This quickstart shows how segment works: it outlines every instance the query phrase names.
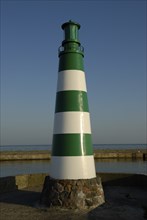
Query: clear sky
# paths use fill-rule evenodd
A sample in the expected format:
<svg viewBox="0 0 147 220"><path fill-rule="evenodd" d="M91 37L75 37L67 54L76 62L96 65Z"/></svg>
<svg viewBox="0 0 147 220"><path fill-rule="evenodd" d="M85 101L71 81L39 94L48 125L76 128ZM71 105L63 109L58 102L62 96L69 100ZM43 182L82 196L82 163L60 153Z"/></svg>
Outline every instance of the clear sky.
<svg viewBox="0 0 147 220"><path fill-rule="evenodd" d="M88 98L91 117L91 122L93 143L101 144L146 143L146 27L146 0L125 0L121 1L117 0L90 1L63 1L43 1L1 0L1 145L26 144L51 144L52 140L56 89L58 68L58 49L63 39L63 32L60 25L71 19L81 24L79 36L81 44L85 47L85 56L84 61L88 92Z"/></svg>

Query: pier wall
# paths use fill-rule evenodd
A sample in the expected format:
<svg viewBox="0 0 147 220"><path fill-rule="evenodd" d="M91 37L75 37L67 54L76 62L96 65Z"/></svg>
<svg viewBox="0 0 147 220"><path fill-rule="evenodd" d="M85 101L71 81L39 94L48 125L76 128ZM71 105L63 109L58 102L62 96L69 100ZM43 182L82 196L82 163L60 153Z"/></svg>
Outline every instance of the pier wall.
<svg viewBox="0 0 147 220"><path fill-rule="evenodd" d="M102 159L106 158L106 159L110 158L111 159L116 158L120 159L118 158L139 159L147 160L147 150L109 150L95 150L94 153L94 158L97 159ZM14 151L8 152L5 151L0 153L0 161L19 160L47 160L51 159L51 152L49 151L20 151L12 152Z"/></svg>

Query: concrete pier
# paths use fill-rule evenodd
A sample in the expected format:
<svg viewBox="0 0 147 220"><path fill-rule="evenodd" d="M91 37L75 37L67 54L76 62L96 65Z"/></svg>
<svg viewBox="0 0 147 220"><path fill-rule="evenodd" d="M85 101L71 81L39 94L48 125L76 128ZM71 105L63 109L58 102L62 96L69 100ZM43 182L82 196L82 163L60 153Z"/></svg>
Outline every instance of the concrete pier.
<svg viewBox="0 0 147 220"><path fill-rule="evenodd" d="M147 150L94 150L94 159L105 159L103 158L110 159L120 158L123 159L138 159L147 160ZM19 160L49 160L51 157L51 152L49 151L11 151L11 152L4 151L0 153L0 161L4 161Z"/></svg>
<svg viewBox="0 0 147 220"><path fill-rule="evenodd" d="M14 151L9 152L5 151L6 152L1 152L0 155L0 161L4 161L17 160L44 160L49 159L51 158L51 154L50 151L16 151L12 152Z"/></svg>
<svg viewBox="0 0 147 220"><path fill-rule="evenodd" d="M9 219L10 220L37 220L47 219L62 220L79 220L110 219L108 220L121 219L119 218L126 220L131 219L135 220L142 219L146 219L147 213L147 187L147 176L140 175L106 174L100 173L100 175L105 192L106 202L105 204L91 211L88 210L87 212L71 210L64 210L52 208L47 209L47 208L38 206L38 204L43 185L44 179L47 174L32 174L10 177L0 178L0 208L1 212L0 219L3 220Z"/></svg>

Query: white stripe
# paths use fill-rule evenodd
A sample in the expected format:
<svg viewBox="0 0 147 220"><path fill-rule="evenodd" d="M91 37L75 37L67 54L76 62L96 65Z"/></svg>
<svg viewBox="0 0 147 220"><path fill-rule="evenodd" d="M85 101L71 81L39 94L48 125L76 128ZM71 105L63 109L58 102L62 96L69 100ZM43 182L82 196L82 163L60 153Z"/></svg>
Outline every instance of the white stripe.
<svg viewBox="0 0 147 220"><path fill-rule="evenodd" d="M94 160L93 155L89 156L66 156L62 157L52 156L51 159L51 168L50 175L52 178L59 179L90 179L96 177L96 174Z"/></svg>
<svg viewBox="0 0 147 220"><path fill-rule="evenodd" d="M63 70L65 71L60 71L58 74L58 78L57 91L72 90L76 90L87 91L86 86L85 73L83 71L77 70Z"/></svg>
<svg viewBox="0 0 147 220"><path fill-rule="evenodd" d="M90 116L89 112L60 112L55 114L54 123L54 134L71 133L86 133L91 134Z"/></svg>

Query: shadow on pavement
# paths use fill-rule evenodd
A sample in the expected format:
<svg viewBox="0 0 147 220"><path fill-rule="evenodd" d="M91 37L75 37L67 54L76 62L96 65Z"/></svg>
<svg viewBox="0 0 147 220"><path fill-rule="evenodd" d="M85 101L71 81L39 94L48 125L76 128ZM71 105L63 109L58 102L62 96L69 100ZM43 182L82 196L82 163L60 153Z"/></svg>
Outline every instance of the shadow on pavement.
<svg viewBox="0 0 147 220"><path fill-rule="evenodd" d="M4 203L15 204L23 205L28 206L35 206L39 200L40 199L40 195L41 193L39 192L23 190L16 190L12 192L2 193L0 196L0 202Z"/></svg>

